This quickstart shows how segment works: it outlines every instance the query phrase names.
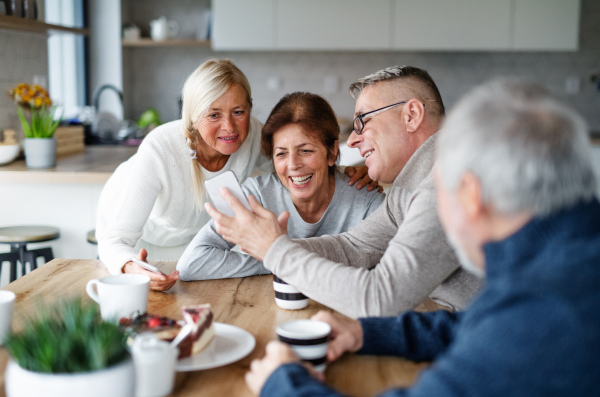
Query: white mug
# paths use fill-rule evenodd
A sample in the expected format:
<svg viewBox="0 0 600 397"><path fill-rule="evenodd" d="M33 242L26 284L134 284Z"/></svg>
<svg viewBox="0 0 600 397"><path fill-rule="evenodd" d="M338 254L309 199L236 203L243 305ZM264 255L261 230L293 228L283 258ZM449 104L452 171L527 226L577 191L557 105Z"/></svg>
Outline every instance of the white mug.
<svg viewBox="0 0 600 397"><path fill-rule="evenodd" d="M308 306L309 302L309 298L304 295L295 287L286 283L286 282L274 275L273 276L273 285L275 293L275 300L277 305L283 309L294 310L302 309Z"/></svg>
<svg viewBox="0 0 600 397"><path fill-rule="evenodd" d="M113 321L117 322L122 317L127 317L138 310L146 312L149 292L150 277L145 275L127 274L118 274L88 281L86 287L86 291L91 298L99 304L102 318L106 321Z"/></svg>
<svg viewBox="0 0 600 397"><path fill-rule="evenodd" d="M136 378L136 397L160 397L165 396L171 393L174 384L176 364L179 351L177 347L167 342L159 340L156 336L150 333L146 333L137 337L132 347L132 353L134 362Z"/></svg>
<svg viewBox="0 0 600 397"><path fill-rule="evenodd" d="M154 41L162 41L173 38L176 36L179 30L179 25L174 21L169 21L163 16L159 18L150 22L151 31L150 34Z"/></svg>
<svg viewBox="0 0 600 397"><path fill-rule="evenodd" d="M2 346L5 339L12 331L12 321L15 301L16 297L13 292L4 290L0 290L0 344Z"/></svg>
<svg viewBox="0 0 600 397"><path fill-rule="evenodd" d="M331 331L330 325L325 322L305 319L300 319L287 322L280 325L276 328L276 332L281 342L287 343L301 360L312 363L315 370L322 373L326 367L327 350Z"/></svg>

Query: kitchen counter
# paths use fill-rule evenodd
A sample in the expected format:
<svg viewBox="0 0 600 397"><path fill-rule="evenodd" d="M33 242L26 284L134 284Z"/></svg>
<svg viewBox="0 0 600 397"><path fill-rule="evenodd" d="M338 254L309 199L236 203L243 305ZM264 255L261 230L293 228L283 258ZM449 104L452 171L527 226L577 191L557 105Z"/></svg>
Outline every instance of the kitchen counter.
<svg viewBox="0 0 600 397"><path fill-rule="evenodd" d="M84 153L58 158L56 167L49 169L29 169L22 159L0 167L0 204L1 222L3 226L20 225L46 225L60 228L60 239L44 243L31 244L29 248L52 247L55 257L80 258L92 259L97 257L97 246L88 243L86 239L87 233L96 227L97 207L103 187L118 166L137 152L138 146L125 146L94 145L87 146ZM0 281L0 285L9 280L4 276ZM8 245L0 250L9 250Z"/></svg>
<svg viewBox="0 0 600 397"><path fill-rule="evenodd" d="M120 163L125 161L137 152L138 146L86 146L85 153L58 158L56 166L50 169L30 169L26 167L25 160L18 160L9 164L0 166L0 182L55 183L66 183L70 184L83 183L97 184L106 182Z"/></svg>

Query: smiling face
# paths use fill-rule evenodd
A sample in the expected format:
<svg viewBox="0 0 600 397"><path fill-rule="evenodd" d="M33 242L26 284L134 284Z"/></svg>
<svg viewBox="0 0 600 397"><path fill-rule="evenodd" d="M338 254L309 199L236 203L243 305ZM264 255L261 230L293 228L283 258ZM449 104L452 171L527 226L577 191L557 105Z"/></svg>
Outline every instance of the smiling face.
<svg viewBox="0 0 600 397"><path fill-rule="evenodd" d="M358 148L365 159L365 164L368 168L368 174L372 179L385 183L393 182L418 147L412 136L407 132L404 119L405 109L411 104L410 97L396 89L394 85L384 82L380 82L364 88L357 99L355 107L355 116L387 106L398 102L408 100L407 104L399 105L372 116L367 116L363 119L364 127L362 134L358 135L353 131L348 139L348 146Z"/></svg>
<svg viewBox="0 0 600 397"><path fill-rule="evenodd" d="M289 124L277 131L273 136L273 158L275 169L282 183L289 191L294 203L313 200L322 195L328 195L330 179L329 166L333 166L335 156L331 157L323 144L306 133L302 127L296 124Z"/></svg>
<svg viewBox="0 0 600 397"><path fill-rule="evenodd" d="M207 158L233 154L241 147L248 135L251 107L247 100L247 95L244 89L239 85L233 84L224 94L211 104L207 115L199 120L194 126L198 130L204 143L199 144L198 150Z"/></svg>

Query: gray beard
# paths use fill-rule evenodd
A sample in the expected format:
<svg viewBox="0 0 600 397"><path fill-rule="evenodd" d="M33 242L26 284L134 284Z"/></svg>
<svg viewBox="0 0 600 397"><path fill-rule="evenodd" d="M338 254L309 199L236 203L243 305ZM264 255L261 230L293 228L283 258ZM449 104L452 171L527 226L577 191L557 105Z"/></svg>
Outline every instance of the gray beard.
<svg viewBox="0 0 600 397"><path fill-rule="evenodd" d="M475 265L468 257L463 249L449 236L448 236L447 240L454 250L461 266L465 270L470 273L480 278L485 278L485 271Z"/></svg>

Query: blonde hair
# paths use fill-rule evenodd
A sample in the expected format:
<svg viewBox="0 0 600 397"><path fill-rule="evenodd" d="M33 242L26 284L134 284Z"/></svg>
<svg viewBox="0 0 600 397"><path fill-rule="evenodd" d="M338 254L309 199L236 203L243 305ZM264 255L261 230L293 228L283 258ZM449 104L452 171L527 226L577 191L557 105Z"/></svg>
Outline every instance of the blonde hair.
<svg viewBox="0 0 600 397"><path fill-rule="evenodd" d="M228 59L210 58L201 64L187 79L182 88L182 120L184 124L184 132L189 149L195 151L198 143L202 141L198 130L194 127L200 119L208 114L211 104L224 94L233 84L237 84L243 88L247 96L248 104L252 106L250 85L245 75ZM203 185L204 179L201 164L192 158L191 163L192 184L194 191L194 197L197 210L202 210L203 201Z"/></svg>

